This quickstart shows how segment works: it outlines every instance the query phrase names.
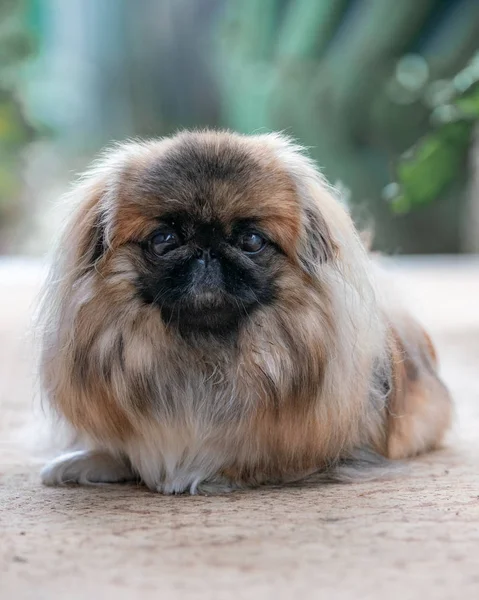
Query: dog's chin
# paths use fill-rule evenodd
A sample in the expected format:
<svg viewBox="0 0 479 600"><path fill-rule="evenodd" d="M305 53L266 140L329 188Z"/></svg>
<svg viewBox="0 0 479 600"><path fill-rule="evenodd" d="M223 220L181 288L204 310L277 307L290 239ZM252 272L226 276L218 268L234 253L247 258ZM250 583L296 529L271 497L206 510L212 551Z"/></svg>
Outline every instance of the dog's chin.
<svg viewBox="0 0 479 600"><path fill-rule="evenodd" d="M182 297L177 303L166 304L161 307L162 317L167 326L174 327L183 335L217 335L223 337L234 335L238 330L242 322L253 310L254 306L234 297L209 291L205 291L201 293L192 294Z"/></svg>

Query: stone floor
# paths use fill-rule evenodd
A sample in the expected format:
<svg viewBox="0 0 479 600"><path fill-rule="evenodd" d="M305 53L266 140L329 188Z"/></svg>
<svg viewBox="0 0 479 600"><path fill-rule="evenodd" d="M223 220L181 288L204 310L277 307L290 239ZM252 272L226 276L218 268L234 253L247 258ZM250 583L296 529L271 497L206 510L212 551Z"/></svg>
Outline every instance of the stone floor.
<svg viewBox="0 0 479 600"><path fill-rule="evenodd" d="M397 480L348 485L320 485L316 483L238 493L221 497L163 497L135 487L46 489L40 485L38 475L40 457L32 442L40 427L40 417L32 412L34 374L31 343L27 332L42 270L36 262L0 260L0 562L0 599L173 598L255 598L408 599L479 599L479 259L404 259L390 264L400 289L432 333L439 349L444 377L452 389L457 405L456 425L445 449L412 462L409 474Z"/></svg>

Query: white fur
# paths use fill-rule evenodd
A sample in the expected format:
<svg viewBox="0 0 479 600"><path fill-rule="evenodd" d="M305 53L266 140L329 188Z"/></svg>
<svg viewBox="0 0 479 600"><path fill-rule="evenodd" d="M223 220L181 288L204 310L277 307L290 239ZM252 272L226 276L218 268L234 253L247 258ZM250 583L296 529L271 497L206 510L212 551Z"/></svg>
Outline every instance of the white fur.
<svg viewBox="0 0 479 600"><path fill-rule="evenodd" d="M44 467L41 473L42 482L48 486L76 483L85 485L103 483L114 483L128 481L133 481L137 478L129 467L123 462L114 458L112 454L100 450L86 451L81 450L60 455Z"/></svg>

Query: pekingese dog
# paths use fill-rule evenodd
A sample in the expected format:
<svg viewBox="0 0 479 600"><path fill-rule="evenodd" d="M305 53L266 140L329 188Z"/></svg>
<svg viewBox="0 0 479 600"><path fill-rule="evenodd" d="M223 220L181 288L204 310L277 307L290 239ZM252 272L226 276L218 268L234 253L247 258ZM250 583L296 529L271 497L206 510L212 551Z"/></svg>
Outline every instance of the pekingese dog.
<svg viewBox="0 0 479 600"><path fill-rule="evenodd" d="M77 208L61 242L43 303L41 375L43 389L55 411L71 426L83 448L59 457L45 467L41 475L45 484L139 481L161 493L202 493L297 480L315 472L328 472L366 457L404 458L438 447L451 420L450 396L437 375L435 351L426 333L388 296L347 212L302 149L280 134L244 136L226 132L185 132L168 139L122 145L106 154L82 179L70 195Z"/></svg>

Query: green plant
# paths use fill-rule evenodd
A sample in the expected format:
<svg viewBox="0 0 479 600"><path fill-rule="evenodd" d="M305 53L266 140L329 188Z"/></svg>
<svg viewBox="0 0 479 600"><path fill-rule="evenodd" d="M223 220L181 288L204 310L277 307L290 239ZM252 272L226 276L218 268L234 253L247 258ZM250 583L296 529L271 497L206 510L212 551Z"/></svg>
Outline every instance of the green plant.
<svg viewBox="0 0 479 600"><path fill-rule="evenodd" d="M449 81L440 83L436 101L432 106L430 119L432 130L422 138L399 159L396 168L396 182L386 187L385 196L390 199L393 210L398 213L405 213L417 206L426 204L440 197L448 188L464 174L473 137L474 128L479 121L479 55L470 64Z"/></svg>
<svg viewBox="0 0 479 600"><path fill-rule="evenodd" d="M23 5L20 1L8 0L0 0L0 231L5 229L19 217L22 208L20 200L21 186L20 162L21 152L34 137L34 129L25 117L17 93L17 73L20 63L28 57L33 49L31 39L21 18Z"/></svg>

